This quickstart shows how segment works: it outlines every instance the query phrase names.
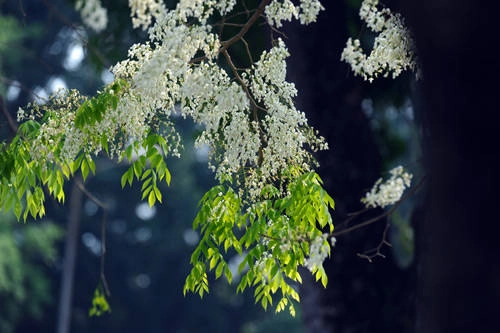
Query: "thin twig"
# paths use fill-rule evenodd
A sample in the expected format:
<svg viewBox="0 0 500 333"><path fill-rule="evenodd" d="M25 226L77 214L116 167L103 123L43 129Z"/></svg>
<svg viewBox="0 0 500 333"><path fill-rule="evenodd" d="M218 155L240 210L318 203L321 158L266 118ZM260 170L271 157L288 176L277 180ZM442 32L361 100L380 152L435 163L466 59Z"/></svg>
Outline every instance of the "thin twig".
<svg viewBox="0 0 500 333"><path fill-rule="evenodd" d="M241 27L245 26L245 23L235 23L225 22L225 20L222 20L221 22L213 24L213 26L226 26Z"/></svg>
<svg viewBox="0 0 500 333"><path fill-rule="evenodd" d="M22 0L18 0L18 6L22 16L24 17L22 18L26 18L27 15L26 14L25 9L24 11Z"/></svg>
<svg viewBox="0 0 500 333"><path fill-rule="evenodd" d="M283 32L279 30L273 26L272 25L268 25L270 29L271 36L271 40L273 41L275 40L273 32L277 33L277 34L282 36L284 39L288 39L288 36Z"/></svg>
<svg viewBox="0 0 500 333"><path fill-rule="evenodd" d="M106 244L106 224L107 220L108 206L87 190L81 181L77 181L76 183L80 190L92 201L103 210L103 214L101 222L101 232L100 230L101 238L101 245L100 268L100 280L106 296L111 296L110 290L105 276L105 266Z"/></svg>
<svg viewBox="0 0 500 333"><path fill-rule="evenodd" d="M5 101L1 95L0 98L0 102L1 106L0 107L2 111L2 112L6 118L9 125L9 127L12 133L13 135L14 133L14 136L17 131L18 127L16 122L10 114L7 109L7 107Z"/></svg>
<svg viewBox="0 0 500 333"><path fill-rule="evenodd" d="M353 212L347 214L347 218L338 224L338 227L342 228L347 227L347 226L350 222L366 212L371 211L371 208L363 208L363 209Z"/></svg>
<svg viewBox="0 0 500 333"><path fill-rule="evenodd" d="M104 55L96 48L89 44L88 41L77 26L76 26L63 14L52 4L47 0L43 0L44 3L49 10L54 13L57 18L63 23L76 32L76 33L87 48L91 50L97 58L101 61L102 65L106 67L110 67L111 65Z"/></svg>
<svg viewBox="0 0 500 333"><path fill-rule="evenodd" d="M108 206L103 202L87 190L85 186L84 186L82 182L78 181L77 184L77 185L84 194L92 201L98 206L104 210L108 210Z"/></svg>
<svg viewBox="0 0 500 333"><path fill-rule="evenodd" d="M385 245L392 247L392 245L387 239L387 234L390 227L390 222L388 218L382 237L382 239L379 244L375 248L368 250L363 253L358 253L357 256L361 258L365 259L372 263L374 258L377 257L381 257L385 259L386 257L381 251L382 247Z"/></svg>
<svg viewBox="0 0 500 333"><path fill-rule="evenodd" d="M242 1L242 5L245 10L245 12L248 18L250 16L250 12L246 4L246 1L244 0Z"/></svg>
<svg viewBox="0 0 500 333"><path fill-rule="evenodd" d="M328 236L330 237L336 237L341 235L352 231L369 225L376 222L393 213L407 198L418 190L423 184L427 176L424 176L414 187L403 196L401 197L399 201L394 204L390 209L379 215L375 217L363 222L353 226L339 231L335 231Z"/></svg>
<svg viewBox="0 0 500 333"><path fill-rule="evenodd" d="M106 229L107 213L107 209L103 209L103 215L101 223L101 248L100 273L100 277L106 296L111 296L111 294L105 275L104 270L105 272L105 266L106 244Z"/></svg>
<svg viewBox="0 0 500 333"><path fill-rule="evenodd" d="M247 53L251 64L255 64L254 63L249 47L249 46L245 39L242 36L241 41L244 43L246 50Z"/></svg>
<svg viewBox="0 0 500 333"><path fill-rule="evenodd" d="M0 76L0 81L2 81L7 84L14 86L15 86L26 92L32 96L42 101L46 102L49 100L48 99L44 97L39 95L32 90L21 83L15 80L12 80L2 76Z"/></svg>

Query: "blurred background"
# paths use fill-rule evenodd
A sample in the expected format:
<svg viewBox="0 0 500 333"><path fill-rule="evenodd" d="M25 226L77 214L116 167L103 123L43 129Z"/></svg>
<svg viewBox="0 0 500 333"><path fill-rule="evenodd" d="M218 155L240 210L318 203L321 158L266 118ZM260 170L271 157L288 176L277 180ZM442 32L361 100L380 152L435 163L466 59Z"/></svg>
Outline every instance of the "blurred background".
<svg viewBox="0 0 500 333"><path fill-rule="evenodd" d="M411 219L418 211L419 197L412 197L393 214L387 239L393 245L380 248L385 258L379 256L371 263L357 254L368 254L384 240L385 220L339 238L331 259L326 264L330 280L326 291L304 272L304 285L300 287L302 301L295 319L285 313L277 315L254 304L252 291L240 295L223 279L211 282L211 292L202 299L195 295L182 296L182 287L189 268L189 257L200 236L190 228L200 197L214 184L213 175L207 168L207 151L193 149L193 139L200 130L188 120L177 119L176 123L183 137L184 150L180 159L171 158L166 161L172 174L172 185L162 187L164 203L151 208L140 200L140 187L120 187L120 178L127 167L102 158L97 162L97 173L85 181L85 194L73 181L67 184L68 201L63 205L47 201L47 219L18 223L10 212L0 214L0 332L232 332L251 333L276 332L409 332L414 325L416 268L414 261L414 233ZM411 98L414 82L412 74L368 84L352 75L347 65L340 62L340 55L348 36L358 37L369 47L375 37L361 24L358 13L361 0L328 1L317 23L306 27L288 23L284 30L292 56L289 61L289 76L299 89L298 106L327 140L332 149L317 156L321 164L320 174L337 205L333 220L340 225L354 212L362 208L359 200L379 177L398 164L404 164L417 178L421 176L419 136ZM18 108L34 101L42 103L47 96L61 88L77 89L90 96L114 79L108 67L126 57L128 47L146 37L143 32L132 29L127 1L101 0L108 13L108 28L98 34L84 28L71 0L0 0L0 94L1 98L0 139L7 142L14 134L5 113L15 119ZM104 212L94 199L107 204L105 275L111 292L109 300L112 312L97 318L88 315L94 290L99 280L101 248L101 223ZM269 44L269 31L259 26L249 32L248 41L257 46L257 52ZM383 212L375 211L363 217L367 219ZM258 2L248 0L249 7ZM172 7L176 1L166 1ZM238 265L236 256L231 262Z"/></svg>

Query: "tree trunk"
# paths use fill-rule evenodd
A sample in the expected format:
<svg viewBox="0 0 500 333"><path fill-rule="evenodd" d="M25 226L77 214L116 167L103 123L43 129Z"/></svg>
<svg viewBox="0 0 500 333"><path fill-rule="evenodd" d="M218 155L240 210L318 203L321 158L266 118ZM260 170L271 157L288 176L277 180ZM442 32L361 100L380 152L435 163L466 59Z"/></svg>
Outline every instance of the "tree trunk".
<svg viewBox="0 0 500 333"><path fill-rule="evenodd" d="M80 181L80 177L76 177L72 184L70 196L68 222L65 244L65 250L63 264L61 287L58 314L57 333L66 333L70 332L71 315L74 275L77 253L79 230L79 226L81 218L82 197L83 195L82 191L78 188L77 182Z"/></svg>
<svg viewBox="0 0 500 333"><path fill-rule="evenodd" d="M428 333L443 332L500 332L500 266L497 255L498 251L498 220L494 208L497 204L499 179L498 144L498 76L500 69L497 53L493 50L499 43L497 10L491 1L463 1L441 0L399 1L401 8L414 32L425 78L421 83L422 107L418 110L423 126L426 170L428 174L426 212L417 229L417 256L419 264L416 332Z"/></svg>

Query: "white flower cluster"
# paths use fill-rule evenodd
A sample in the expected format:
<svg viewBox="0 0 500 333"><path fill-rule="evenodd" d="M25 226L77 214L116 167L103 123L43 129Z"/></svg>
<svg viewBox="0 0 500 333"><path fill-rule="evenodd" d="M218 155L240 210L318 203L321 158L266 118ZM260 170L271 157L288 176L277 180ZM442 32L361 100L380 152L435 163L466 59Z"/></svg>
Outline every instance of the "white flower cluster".
<svg viewBox="0 0 500 333"><path fill-rule="evenodd" d="M308 143L315 148L322 150L329 149L323 138L315 135L307 130L307 120L304 113L297 110L292 102L297 93L294 84L286 81L286 64L285 59L290 55L283 41L279 39L274 47L268 52L264 51L259 61L246 74L252 94L257 102L262 103L266 111L260 130L261 140L265 143L262 152L261 172L252 174L247 185L252 197L259 194L263 184L267 183L274 178L289 165L301 165L305 171L309 170L310 153L304 149L304 145Z"/></svg>
<svg viewBox="0 0 500 333"><path fill-rule="evenodd" d="M20 108L19 108L17 112L17 116L16 116L18 124L19 123L25 120L26 116L26 113L24 109Z"/></svg>
<svg viewBox="0 0 500 333"><path fill-rule="evenodd" d="M275 260L274 257L268 252L266 251L262 253L262 255L256 261L254 266L253 269L258 272L262 277L263 278L261 282L263 284L267 284L268 280L271 275L271 273L269 267L273 267L269 263Z"/></svg>
<svg viewBox="0 0 500 333"><path fill-rule="evenodd" d="M307 24L315 22L320 11L324 9L319 0L301 0L298 6L294 5L291 0L274 0L265 8L265 14L269 23L278 28L282 27L282 21L291 21L293 17L300 20L301 24Z"/></svg>
<svg viewBox="0 0 500 333"><path fill-rule="evenodd" d="M115 77L131 81L131 89L121 98L115 111L111 111L110 118L116 119L120 123L123 130L130 136L140 140L148 130L150 121L158 114L162 114L168 118L178 105L187 100L191 100L190 105L193 109L182 108L184 116L193 116L192 110L196 109L197 101L203 99L210 100L216 92L226 86L220 82L224 79L227 84L229 80L222 72L210 59L214 59L220 46L217 37L208 31L206 26L198 25L188 26L183 24L179 24L177 11L167 12L163 18L156 18L157 22L149 31L151 42L133 45L129 51L129 58L115 65L111 70ZM203 51L209 60L201 66L195 67L190 65L190 61L198 51ZM173 139L179 137L171 127ZM203 95L203 90L210 95ZM177 151L175 146L173 152Z"/></svg>
<svg viewBox="0 0 500 333"><path fill-rule="evenodd" d="M319 0L301 0L300 7L301 10L299 14L299 19L301 23L306 25L315 22L320 11L324 9Z"/></svg>
<svg viewBox="0 0 500 333"><path fill-rule="evenodd" d="M74 127L75 111L82 102L86 99L75 90L67 91L61 90L51 96L47 102L51 108L51 115L46 122L42 123L37 137L30 148L30 155L34 161L54 161L54 150L60 146L62 159L68 163L73 160L76 155L82 148L83 137L80 132L76 133ZM33 103L27 111L20 108L17 115L18 121L22 121L26 119L34 120L43 115L42 108L46 106Z"/></svg>
<svg viewBox="0 0 500 333"><path fill-rule="evenodd" d="M118 105L117 112L123 127L131 126L124 131L138 138L146 131L148 120L159 111L168 117L178 104L182 115L204 125L205 129L196 142L197 146L209 145L212 153L211 166L219 180L247 171L240 188L246 188L250 198L258 198L264 185L276 178L281 170L290 165L300 165L305 171L309 170L310 154L304 149L307 143L315 150L328 148L324 140L308 127L305 115L294 108L293 99L297 94L294 84L285 81L287 50L282 40L278 40L275 46L268 52L263 52L261 59L242 75L244 83L248 86L252 96L263 108L252 105L242 86L231 80L228 74L215 61L220 48L220 42L208 24L188 25L183 23L190 17L197 17L201 23L216 9L222 13L233 8L234 1L186 1L180 1L176 9L165 14L163 18L154 17L156 22L149 30L150 42L133 46L129 52L129 58L113 67L112 71L116 77L132 81L132 87ZM190 62L200 50L206 58L197 65ZM263 110L266 115L259 117L255 114ZM131 105L133 111L126 111Z"/></svg>
<svg viewBox="0 0 500 333"><path fill-rule="evenodd" d="M186 22L188 17L192 17L198 19L201 24L206 24L209 17L214 14L215 9L222 15L223 15L231 11L236 3L236 0L180 0L177 8L178 14L182 21Z"/></svg>
<svg viewBox="0 0 500 333"><path fill-rule="evenodd" d="M383 208L389 205L391 205L399 201L405 189L410 187L411 183L412 175L404 170L403 166L398 166L390 171L391 177L383 183L383 178L379 178L375 183L371 190L360 200L368 208L373 207L371 208L379 207Z"/></svg>
<svg viewBox="0 0 500 333"><path fill-rule="evenodd" d="M281 179L283 170L293 166L305 172L310 171L313 161L311 152L328 148L323 138L307 124L306 115L295 108L293 100L297 93L294 84L286 81L286 58L290 55L282 39L278 39L270 50L263 52L259 60L245 70L233 68L236 78L232 78L220 64L219 54L222 48L222 43L207 20L214 12L223 15L234 9L235 0L180 0L175 9L168 11L161 0L129 0L134 27L147 28L149 37L146 42L131 46L127 59L110 68L117 82L126 82L118 92L107 91L111 94L118 93L116 106L101 113L98 122L85 124L84 128L74 125L75 111L80 107L75 103L66 111L70 116L58 114L58 118L43 124L41 145L45 145L44 149L39 148L39 157L52 151L51 141L58 135L64 137L59 151L62 161L71 162L81 150L88 154L98 154L103 148L101 138L107 138L111 156L120 156L126 146L132 141L140 142L162 118L162 132L170 143L170 154L178 156L180 138L169 120L173 112L180 112L182 117L189 117L205 128L196 141L196 146L210 146L210 166L215 172L218 180L233 179L241 197L245 196L249 203L258 201L265 184L277 184L286 196L286 189L280 187L290 179ZM285 0L284 4L292 8L294 18L304 14L303 23L310 22L322 8L320 2L313 0L302 0L299 8ZM97 0L78 2L78 7L86 14L88 3L95 8L101 5ZM269 6L275 6L280 2L274 1Z"/></svg>
<svg viewBox="0 0 500 333"><path fill-rule="evenodd" d="M391 12L388 8L378 9L379 0L364 0L360 9L360 16L371 30L378 34L375 39L371 53L367 56L361 47L361 42L357 39L349 38L341 56L341 60L346 61L351 67L355 74L361 76L366 80L371 82L376 78L380 76L387 77L392 73L392 77L395 78L400 75L403 71L409 69L416 72L417 80L420 76L420 71L417 65L417 60L414 42L409 31L405 25L400 14Z"/></svg>
<svg viewBox="0 0 500 333"><path fill-rule="evenodd" d="M153 22L153 19L157 19L163 17L166 13L166 9L163 0L129 0L129 5L131 12L132 23L134 28L141 28L145 30L151 26Z"/></svg>
<svg viewBox="0 0 500 333"><path fill-rule="evenodd" d="M316 237L310 244L309 255L304 261L304 266L312 272L321 267L324 261L330 254L330 246L328 242L328 234L325 233Z"/></svg>
<svg viewBox="0 0 500 333"><path fill-rule="evenodd" d="M75 5L75 9L80 12L82 20L85 25L93 30L98 33L106 29L108 21L107 13L107 9L103 8L100 0L78 0Z"/></svg>
<svg viewBox="0 0 500 333"><path fill-rule="evenodd" d="M242 88L230 79L226 72L214 63L204 63L186 73L185 79L182 89L182 115L191 117L197 122L204 125L205 129L196 142L196 146L208 145L215 154L211 162L211 168L216 171L217 178L221 180L224 176L236 174L246 165L256 165L260 143L257 124L251 120L248 114L249 101Z"/></svg>

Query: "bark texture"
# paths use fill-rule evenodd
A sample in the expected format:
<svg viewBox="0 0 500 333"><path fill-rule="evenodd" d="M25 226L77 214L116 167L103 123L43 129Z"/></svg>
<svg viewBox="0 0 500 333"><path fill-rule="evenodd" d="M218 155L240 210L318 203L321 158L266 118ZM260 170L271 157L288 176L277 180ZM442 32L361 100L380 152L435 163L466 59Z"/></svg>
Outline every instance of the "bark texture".
<svg viewBox="0 0 500 333"><path fill-rule="evenodd" d="M429 174L425 217L419 226L417 247L419 267L416 332L435 333L440 332L500 332L500 267L498 259L497 220L495 209L497 203L499 159L498 154L498 76L500 69L497 53L491 50L499 45L497 9L492 1L461 1L441 0L397 1L414 32L425 78L421 84L422 105L418 111L423 121L426 170Z"/></svg>

